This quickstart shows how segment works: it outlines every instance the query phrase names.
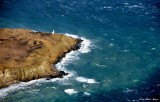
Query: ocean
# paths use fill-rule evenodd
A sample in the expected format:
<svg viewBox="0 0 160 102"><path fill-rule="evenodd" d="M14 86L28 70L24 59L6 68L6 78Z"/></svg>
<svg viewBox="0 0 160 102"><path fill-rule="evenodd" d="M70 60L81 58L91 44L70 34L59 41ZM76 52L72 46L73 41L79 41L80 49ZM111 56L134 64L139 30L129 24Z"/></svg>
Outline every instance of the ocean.
<svg viewBox="0 0 160 102"><path fill-rule="evenodd" d="M0 0L0 28L20 28L36 30L36 31L49 32L55 31L55 33L64 34L69 36L76 37L83 39L80 49L76 51L72 51L65 56L60 62L56 64L57 69L71 73L63 78L55 78L48 81L44 78L27 82L23 82L12 85L6 88L0 89L0 102L156 102L160 101L160 27L160 0Z"/></svg>

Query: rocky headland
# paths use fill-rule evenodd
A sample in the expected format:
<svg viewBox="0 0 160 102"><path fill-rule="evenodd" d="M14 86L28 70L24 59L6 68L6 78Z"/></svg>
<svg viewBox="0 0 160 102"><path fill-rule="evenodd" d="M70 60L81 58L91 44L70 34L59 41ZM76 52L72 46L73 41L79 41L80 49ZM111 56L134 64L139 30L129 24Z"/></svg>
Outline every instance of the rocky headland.
<svg viewBox="0 0 160 102"><path fill-rule="evenodd" d="M12 84L17 83L21 81L29 81L31 80L45 77L48 78L62 77L68 73L66 73L62 71L57 70L54 65L63 57L65 56L65 54L72 50L75 50L79 48L81 40L80 39L76 39L65 35L59 34L54 34L42 32L35 32L31 30L23 29L13 29L3 28L5 29L0 29L0 88L6 87Z"/></svg>

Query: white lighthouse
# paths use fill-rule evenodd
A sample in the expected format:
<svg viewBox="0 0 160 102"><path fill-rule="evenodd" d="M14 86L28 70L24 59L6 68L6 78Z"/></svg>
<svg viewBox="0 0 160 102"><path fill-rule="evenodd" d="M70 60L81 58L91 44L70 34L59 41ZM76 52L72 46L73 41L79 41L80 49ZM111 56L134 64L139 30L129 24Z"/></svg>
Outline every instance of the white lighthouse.
<svg viewBox="0 0 160 102"><path fill-rule="evenodd" d="M56 32L53 30L52 33L53 34Z"/></svg>

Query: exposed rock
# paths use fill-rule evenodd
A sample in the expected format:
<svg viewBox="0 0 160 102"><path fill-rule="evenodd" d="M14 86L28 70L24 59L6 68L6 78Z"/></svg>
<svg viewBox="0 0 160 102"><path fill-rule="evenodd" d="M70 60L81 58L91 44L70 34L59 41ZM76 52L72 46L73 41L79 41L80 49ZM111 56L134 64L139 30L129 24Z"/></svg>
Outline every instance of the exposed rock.
<svg viewBox="0 0 160 102"><path fill-rule="evenodd" d="M68 52L72 50L75 50L79 48L79 44L82 40L73 38L60 34L53 34L38 32L33 32L32 30L20 29L9 29L5 28L7 29L0 29L0 88L8 86L8 85L22 81L27 81L44 77L52 77L50 78L58 77L62 77L68 74L62 71L57 70L54 65L55 64Z"/></svg>

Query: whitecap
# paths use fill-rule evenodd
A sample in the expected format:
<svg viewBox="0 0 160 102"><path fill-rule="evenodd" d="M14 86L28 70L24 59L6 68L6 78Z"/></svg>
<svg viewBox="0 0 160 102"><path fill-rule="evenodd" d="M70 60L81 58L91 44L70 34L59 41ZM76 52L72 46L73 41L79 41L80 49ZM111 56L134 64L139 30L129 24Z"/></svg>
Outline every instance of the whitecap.
<svg viewBox="0 0 160 102"><path fill-rule="evenodd" d="M128 50L123 50L124 52L128 52Z"/></svg>
<svg viewBox="0 0 160 102"><path fill-rule="evenodd" d="M131 5L133 6L129 6L129 8L145 8L143 6L137 5Z"/></svg>
<svg viewBox="0 0 160 102"><path fill-rule="evenodd" d="M84 41L82 41L80 49L78 51L81 53L87 53L91 51L91 49L92 45L91 47L92 42L89 40L84 38L80 38Z"/></svg>
<svg viewBox="0 0 160 102"><path fill-rule="evenodd" d="M84 95L88 96L92 95L88 92L84 92Z"/></svg>
<svg viewBox="0 0 160 102"><path fill-rule="evenodd" d="M76 51L72 51L68 53L68 55L67 53L65 57L61 59L62 60L55 65L55 66L58 70L62 70L68 73L73 73L68 75L71 77L74 76L75 72L74 71L70 71L66 69L66 67L69 63L73 63L74 60L78 60L79 59L78 56L79 53Z"/></svg>
<svg viewBox="0 0 160 102"><path fill-rule="evenodd" d="M74 63L72 62L79 59L78 55L81 53L87 53L91 51L91 41L85 38L81 37L80 37L77 35L76 35L65 33L65 35L75 38L79 38L83 40L81 43L80 48L78 50L69 52L70 53L67 53L65 57L61 59L61 61L55 65L58 70L62 70L68 73L71 73L67 76L70 77L71 77L75 75L77 73L74 71L70 71L66 69L66 66L70 63Z"/></svg>
<svg viewBox="0 0 160 102"><path fill-rule="evenodd" d="M94 64L98 67L99 67L103 68L106 67L106 65L96 64L98 63Z"/></svg>
<svg viewBox="0 0 160 102"><path fill-rule="evenodd" d="M75 94L77 94L79 92L74 90L74 89L65 89L64 92L70 95Z"/></svg>
<svg viewBox="0 0 160 102"><path fill-rule="evenodd" d="M67 84L62 82L64 82L69 79L70 76L71 78L72 74L73 73L70 74L66 76L63 77L65 78L53 78L49 80L47 80L44 78L33 80L32 80L28 82L22 82L10 85L9 87L4 88L0 89L0 98L3 98L9 94L15 91L21 90L22 89L26 89L28 87L29 89L29 86L34 85L40 85L41 83L52 82L59 82L61 84Z"/></svg>
<svg viewBox="0 0 160 102"><path fill-rule="evenodd" d="M124 5L129 5L129 3L124 3Z"/></svg>
<svg viewBox="0 0 160 102"><path fill-rule="evenodd" d="M114 44L112 43L108 45L110 46L108 47L114 47Z"/></svg>
<svg viewBox="0 0 160 102"><path fill-rule="evenodd" d="M151 50L156 50L156 48L151 48Z"/></svg>
<svg viewBox="0 0 160 102"><path fill-rule="evenodd" d="M99 83L94 80L95 79L90 79L85 77L78 77L75 79L79 82L88 83L90 84Z"/></svg>
<svg viewBox="0 0 160 102"><path fill-rule="evenodd" d="M83 37L78 37L80 36L76 35L65 33L65 35L75 38L79 38L83 40L81 43L81 45L80 49L77 50L81 53L87 53L91 51L92 43L91 41Z"/></svg>
<svg viewBox="0 0 160 102"><path fill-rule="evenodd" d="M6 88L0 89L0 98L2 98L9 94L9 93L14 91L17 90L15 91L23 89L29 86L34 84L38 85L40 82L44 82L45 80L43 77L42 79L34 80L27 82L22 82L15 84L12 85ZM38 83L37 84L37 82L38 82Z"/></svg>

